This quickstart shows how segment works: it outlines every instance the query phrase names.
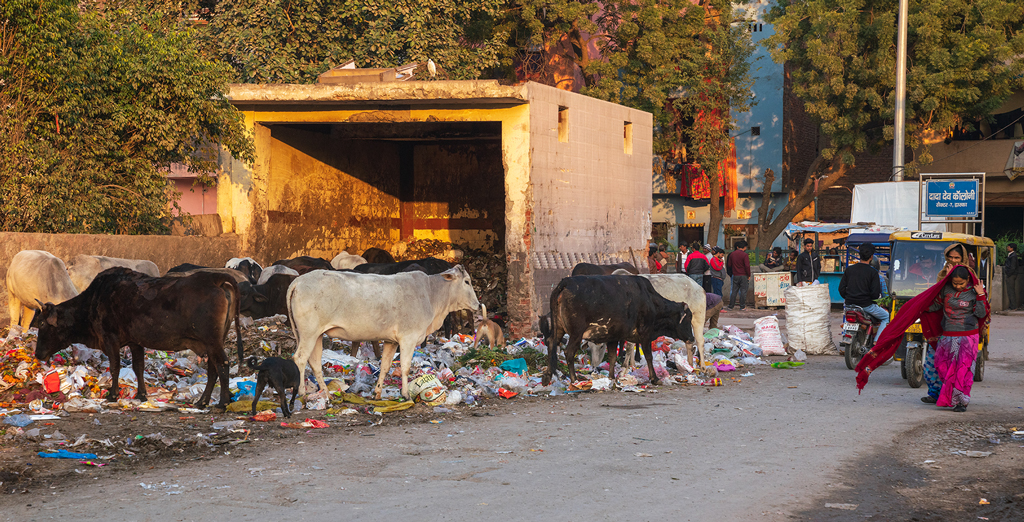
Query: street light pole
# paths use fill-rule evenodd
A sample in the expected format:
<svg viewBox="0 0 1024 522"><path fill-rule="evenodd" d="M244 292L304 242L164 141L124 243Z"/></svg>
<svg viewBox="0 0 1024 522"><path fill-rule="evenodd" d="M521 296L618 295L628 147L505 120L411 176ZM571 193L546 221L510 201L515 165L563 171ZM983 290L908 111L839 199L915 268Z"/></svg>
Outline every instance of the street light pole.
<svg viewBox="0 0 1024 522"><path fill-rule="evenodd" d="M897 44L896 85L895 116L894 123L893 178L895 182L903 181L904 167L906 92L906 63L908 16L908 0L899 0L899 6Z"/></svg>

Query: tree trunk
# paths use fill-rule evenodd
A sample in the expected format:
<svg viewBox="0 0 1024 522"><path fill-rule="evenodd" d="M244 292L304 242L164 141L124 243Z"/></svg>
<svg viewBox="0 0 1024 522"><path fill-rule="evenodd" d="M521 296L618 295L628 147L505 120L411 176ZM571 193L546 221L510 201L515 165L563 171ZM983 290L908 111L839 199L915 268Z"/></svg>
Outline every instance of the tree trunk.
<svg viewBox="0 0 1024 522"><path fill-rule="evenodd" d="M764 199L759 212L755 246L758 251L764 251L770 248L771 244L784 231L790 220L815 199L816 195L837 183L853 166L844 164L841 159L843 151L836 151L831 161L819 155L808 169L808 174L802 187L797 191L791 192L788 203L771 220L774 209L768 210ZM817 176L819 180L816 194L814 188L814 180ZM766 183L765 189L770 195L770 184Z"/></svg>
<svg viewBox="0 0 1024 522"><path fill-rule="evenodd" d="M709 175L710 195L710 209L709 207L710 218L706 243L712 246L717 246L718 235L722 225L721 197L719 196L721 189L720 179L718 173L720 165L716 165L716 171Z"/></svg>

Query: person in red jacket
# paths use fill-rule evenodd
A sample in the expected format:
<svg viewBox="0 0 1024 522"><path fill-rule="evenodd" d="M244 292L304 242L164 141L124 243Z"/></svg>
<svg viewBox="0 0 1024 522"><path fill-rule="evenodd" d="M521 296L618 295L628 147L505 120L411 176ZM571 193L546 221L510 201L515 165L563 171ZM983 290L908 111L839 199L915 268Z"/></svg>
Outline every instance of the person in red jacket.
<svg viewBox="0 0 1024 522"><path fill-rule="evenodd" d="M732 310L736 303L737 295L739 295L740 310L745 309L749 278L751 275L749 256L746 251L748 246L746 241L741 240L736 243L736 249L728 256L726 264L727 271L731 278L731 288L729 305L728 310Z"/></svg>
<svg viewBox="0 0 1024 522"><path fill-rule="evenodd" d="M701 252L701 248L699 242L694 242L691 246L691 251L687 257L684 265L685 273L699 285L703 288L703 280L705 271L709 270L710 266L707 257Z"/></svg>
<svg viewBox="0 0 1024 522"><path fill-rule="evenodd" d="M714 247L712 256L709 261L711 267L710 272L712 293L722 296L723 290L724 280L726 276L725 261L725 251L718 247Z"/></svg>

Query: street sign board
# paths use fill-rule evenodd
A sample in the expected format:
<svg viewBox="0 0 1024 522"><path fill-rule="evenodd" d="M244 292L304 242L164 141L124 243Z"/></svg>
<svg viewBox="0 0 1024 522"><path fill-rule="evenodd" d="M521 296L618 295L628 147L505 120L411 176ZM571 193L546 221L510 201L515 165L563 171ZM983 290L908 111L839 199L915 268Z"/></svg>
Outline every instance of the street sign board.
<svg viewBox="0 0 1024 522"><path fill-rule="evenodd" d="M927 201L926 216L965 217L978 217L978 203L980 195L978 179L972 180L928 180L926 184Z"/></svg>

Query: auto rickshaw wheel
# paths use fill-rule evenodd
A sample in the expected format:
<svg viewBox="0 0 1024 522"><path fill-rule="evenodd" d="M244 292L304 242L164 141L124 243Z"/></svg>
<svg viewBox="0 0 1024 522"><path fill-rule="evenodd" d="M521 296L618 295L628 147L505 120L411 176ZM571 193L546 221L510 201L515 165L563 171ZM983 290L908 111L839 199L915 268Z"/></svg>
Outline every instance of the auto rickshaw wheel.
<svg viewBox="0 0 1024 522"><path fill-rule="evenodd" d="M924 382L923 360L925 348L923 344L919 348L908 349L907 354L904 360L907 376L907 380L910 387L915 388L920 388Z"/></svg>
<svg viewBox="0 0 1024 522"><path fill-rule="evenodd" d="M982 382L984 377L985 361L987 358L987 344L978 354L974 367L973 382Z"/></svg>
<svg viewBox="0 0 1024 522"><path fill-rule="evenodd" d="M897 351L897 355L898 354L902 353L903 355L900 361L901 376L903 379L907 379L907 345L908 341L905 335L901 341L901 345Z"/></svg>

